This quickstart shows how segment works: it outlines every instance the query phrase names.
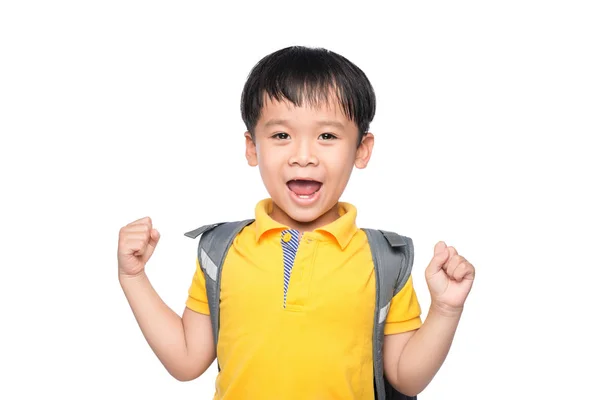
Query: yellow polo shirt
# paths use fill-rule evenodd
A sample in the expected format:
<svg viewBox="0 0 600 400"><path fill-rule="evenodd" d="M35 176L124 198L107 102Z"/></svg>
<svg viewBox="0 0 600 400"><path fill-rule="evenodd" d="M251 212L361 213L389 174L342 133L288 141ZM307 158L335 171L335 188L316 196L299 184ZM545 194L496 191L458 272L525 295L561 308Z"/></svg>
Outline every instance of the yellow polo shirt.
<svg viewBox="0 0 600 400"><path fill-rule="evenodd" d="M272 200L266 199L258 203L255 210L255 221L241 231L232 244L224 262L221 280L220 328L217 352L220 371L217 377L215 399L374 399L372 344L376 283L374 267L366 234L355 225L357 209L349 203L339 203L339 218L332 223L300 236L284 303L284 272L283 243L289 241L289 228L273 220L269 215L272 210ZM386 335L417 329L421 326L421 310L410 278L404 287L392 300L384 331ZM196 270L185 306L199 313L209 314L203 273L196 259Z"/></svg>

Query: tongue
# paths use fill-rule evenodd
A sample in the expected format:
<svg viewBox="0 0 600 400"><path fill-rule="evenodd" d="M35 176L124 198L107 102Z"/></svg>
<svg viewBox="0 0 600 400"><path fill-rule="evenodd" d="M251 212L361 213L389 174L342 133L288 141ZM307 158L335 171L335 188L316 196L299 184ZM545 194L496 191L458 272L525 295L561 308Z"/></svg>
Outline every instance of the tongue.
<svg viewBox="0 0 600 400"><path fill-rule="evenodd" d="M292 191L297 195L310 195L314 193L319 190L321 186L321 182L312 181L294 180L289 182L288 183L288 188Z"/></svg>

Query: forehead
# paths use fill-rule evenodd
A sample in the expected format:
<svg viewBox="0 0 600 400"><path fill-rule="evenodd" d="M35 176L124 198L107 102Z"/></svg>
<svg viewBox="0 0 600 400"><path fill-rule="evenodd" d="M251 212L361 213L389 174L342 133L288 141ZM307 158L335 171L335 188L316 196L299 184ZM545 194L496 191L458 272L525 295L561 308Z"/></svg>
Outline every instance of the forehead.
<svg viewBox="0 0 600 400"><path fill-rule="evenodd" d="M352 129L355 124L345 114L336 95L332 93L325 99L306 99L298 106L284 98L280 100L271 97L265 94L263 98L263 105L256 128L267 127L279 121L286 121L290 124L297 125L306 125L317 124L325 122L331 122L343 129Z"/></svg>

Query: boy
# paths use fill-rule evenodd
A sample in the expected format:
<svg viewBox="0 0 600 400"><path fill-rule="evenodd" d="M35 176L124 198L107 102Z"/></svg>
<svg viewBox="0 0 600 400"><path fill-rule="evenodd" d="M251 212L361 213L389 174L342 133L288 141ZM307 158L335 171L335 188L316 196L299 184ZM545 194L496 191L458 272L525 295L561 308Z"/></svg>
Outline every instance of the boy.
<svg viewBox="0 0 600 400"><path fill-rule="evenodd" d="M257 203L254 221L237 235L227 254L221 276L219 342L215 350L206 293L204 272L198 259L186 306L181 318L160 299L143 271L160 238L149 217L129 223L120 230L118 252L119 280L145 338L168 372L178 380L191 380L201 375L218 355L219 371L214 399L374 399L372 334L375 290L374 266L366 234L355 226L356 207L339 201L353 169L367 167L375 140L368 130L375 113L375 95L366 74L344 57L324 49L290 47L266 56L252 69L242 93L241 110L245 126L246 158L250 166L257 166L270 197ZM399 392L413 397L427 386L445 359L474 278L474 267L452 247L440 241L434 246L434 255L425 272L432 303L424 323L410 277L392 300L385 323L383 357L385 377Z"/></svg>

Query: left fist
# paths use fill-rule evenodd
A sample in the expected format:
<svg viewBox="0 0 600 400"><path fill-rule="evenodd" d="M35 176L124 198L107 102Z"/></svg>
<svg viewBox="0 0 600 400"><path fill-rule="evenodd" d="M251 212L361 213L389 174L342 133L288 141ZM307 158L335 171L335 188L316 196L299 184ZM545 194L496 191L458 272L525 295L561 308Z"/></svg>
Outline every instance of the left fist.
<svg viewBox="0 0 600 400"><path fill-rule="evenodd" d="M448 311L461 311L464 305L466 299L472 287L475 275L475 270L472 264L467 261L464 257L459 255L454 247L448 247L442 240L435 245L434 251L434 255L425 272L426 280L431 296L432 304L439 306Z"/></svg>

